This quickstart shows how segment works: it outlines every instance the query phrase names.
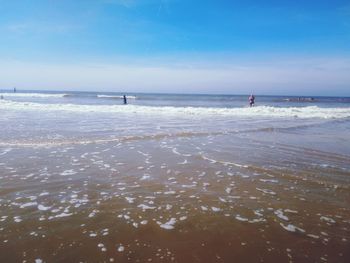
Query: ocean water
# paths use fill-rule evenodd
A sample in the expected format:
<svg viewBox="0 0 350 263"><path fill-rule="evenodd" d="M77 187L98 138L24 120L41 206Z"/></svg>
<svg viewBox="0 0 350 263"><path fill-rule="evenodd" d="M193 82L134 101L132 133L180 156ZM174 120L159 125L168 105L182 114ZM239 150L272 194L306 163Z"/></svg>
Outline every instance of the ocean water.
<svg viewBox="0 0 350 263"><path fill-rule="evenodd" d="M322 97L256 96L256 106L248 107L248 96L159 94L128 94L128 105L123 105L122 93L28 91L13 93L3 91L0 106L0 262L350 262L350 98Z"/></svg>

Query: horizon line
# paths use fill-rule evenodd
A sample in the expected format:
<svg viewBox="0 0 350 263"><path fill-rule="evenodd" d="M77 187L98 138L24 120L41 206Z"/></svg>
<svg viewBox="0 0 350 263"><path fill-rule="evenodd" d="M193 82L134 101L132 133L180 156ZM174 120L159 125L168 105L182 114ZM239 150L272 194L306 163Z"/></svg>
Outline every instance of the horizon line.
<svg viewBox="0 0 350 263"><path fill-rule="evenodd" d="M129 91L131 92L119 91L98 91L76 90L56 90L34 89L18 89L16 86L11 89L0 89L0 94L5 92L10 93L21 93L22 90L25 93L43 92L48 93L105 93L130 94L141 94L152 95L150 94L159 95L186 95L191 96L189 95L210 96L248 96L252 94L256 96L273 97L298 97L305 98L305 97L309 98L313 97L314 98L320 97L329 98L350 98L350 95L338 96L316 95L295 95L283 94L279 95L275 94L270 94L248 93L245 94L241 93L188 93L166 92L137 92ZM16 92L13 92L13 88L16 88Z"/></svg>

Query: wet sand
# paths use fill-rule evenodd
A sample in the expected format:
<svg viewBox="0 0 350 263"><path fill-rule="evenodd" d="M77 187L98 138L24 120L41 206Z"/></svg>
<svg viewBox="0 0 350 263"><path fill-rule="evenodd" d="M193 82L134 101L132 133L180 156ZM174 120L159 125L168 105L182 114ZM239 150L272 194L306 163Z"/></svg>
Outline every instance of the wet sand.
<svg viewBox="0 0 350 263"><path fill-rule="evenodd" d="M350 159L348 155L319 150L306 146L278 142L270 144L260 138L268 138L263 130L260 134L183 134L179 136L165 136L135 137L131 139L87 142L83 141L52 144L47 143L6 145L0 146L0 262L350 262Z"/></svg>

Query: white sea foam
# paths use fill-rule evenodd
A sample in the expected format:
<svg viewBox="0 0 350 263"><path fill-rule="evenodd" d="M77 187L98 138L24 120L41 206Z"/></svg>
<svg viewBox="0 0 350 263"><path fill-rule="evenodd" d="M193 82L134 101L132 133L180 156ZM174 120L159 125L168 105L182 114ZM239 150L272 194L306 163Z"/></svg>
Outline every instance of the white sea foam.
<svg viewBox="0 0 350 263"><path fill-rule="evenodd" d="M317 106L299 107L283 107L261 106L250 108L226 108L204 107L179 107L165 106L159 107L151 106L129 105L126 108L125 105L88 105L66 104L45 104L29 102L18 102L7 100L0 100L0 110L22 110L26 111L30 110L37 111L62 111L86 113L96 112L101 113L124 113L148 115L166 115L209 116L226 116L249 117L264 117L307 118L346 118L350 117L350 108L321 108Z"/></svg>
<svg viewBox="0 0 350 263"><path fill-rule="evenodd" d="M11 148L5 148L7 149L3 149L1 153L0 151L0 156L3 155L4 155L11 151L13 149Z"/></svg>
<svg viewBox="0 0 350 263"><path fill-rule="evenodd" d="M268 189L264 189L256 188L257 190L264 193L265 194L276 195L276 193L275 192Z"/></svg>
<svg viewBox="0 0 350 263"><path fill-rule="evenodd" d="M203 206L201 206L201 208L203 211L207 211L209 209L207 207Z"/></svg>
<svg viewBox="0 0 350 263"><path fill-rule="evenodd" d="M311 234L307 234L307 236L315 239L319 239L320 237L317 235Z"/></svg>
<svg viewBox="0 0 350 263"><path fill-rule="evenodd" d="M324 221L328 223L332 223L333 224L337 222L333 219L329 217L323 216L321 216L320 219L322 221Z"/></svg>
<svg viewBox="0 0 350 263"><path fill-rule="evenodd" d="M72 213L66 213L64 212L55 216L56 218L67 217L72 215Z"/></svg>
<svg viewBox="0 0 350 263"><path fill-rule="evenodd" d="M103 98L118 99L123 99L123 96L119 95L97 95L98 98ZM129 95L125 97L128 99L136 99L136 96L131 96Z"/></svg>
<svg viewBox="0 0 350 263"><path fill-rule="evenodd" d="M148 222L148 220L144 220L139 223L142 225L146 225Z"/></svg>
<svg viewBox="0 0 350 263"><path fill-rule="evenodd" d="M145 175L147 174L143 175L140 179L141 180L145 180L150 179L151 176L149 175Z"/></svg>
<svg viewBox="0 0 350 263"><path fill-rule="evenodd" d="M274 211L274 214L281 219L286 220L284 221L289 221L289 218L285 215L284 215L282 210L281 209L277 209L279 210Z"/></svg>
<svg viewBox="0 0 350 263"><path fill-rule="evenodd" d="M245 218L239 215L236 215L235 218L240 221L245 222L250 220L247 218Z"/></svg>
<svg viewBox="0 0 350 263"><path fill-rule="evenodd" d="M137 206L143 210L151 210L157 208L155 207L149 206L144 204L141 204Z"/></svg>
<svg viewBox="0 0 350 263"><path fill-rule="evenodd" d="M73 175L77 173L77 172L71 169L70 170L66 170L59 174L65 176L69 175Z"/></svg>
<svg viewBox="0 0 350 263"><path fill-rule="evenodd" d="M125 248L123 245L119 245L119 247L117 249L118 252L122 252L126 249Z"/></svg>
<svg viewBox="0 0 350 263"><path fill-rule="evenodd" d="M0 93L5 97L3 98L12 97L19 97L36 98L59 98L67 96L69 94L55 94L37 93L21 93L17 92L15 93Z"/></svg>
<svg viewBox="0 0 350 263"><path fill-rule="evenodd" d="M267 182L274 183L278 183L278 180L274 179L259 179L260 181L266 183Z"/></svg>
<svg viewBox="0 0 350 263"><path fill-rule="evenodd" d="M211 209L213 212L217 212L221 211L221 209L216 207L211 207Z"/></svg>
<svg viewBox="0 0 350 263"><path fill-rule="evenodd" d="M294 232L298 231L304 233L305 233L305 230L298 227L294 225L290 224L289 223L286 227L284 224L280 223L280 224L282 227L283 228L288 231L290 232Z"/></svg>
<svg viewBox="0 0 350 263"><path fill-rule="evenodd" d="M169 221L163 224L160 224L160 226L161 228L169 230L174 229L174 226L177 220L175 219L177 218L171 218Z"/></svg>
<svg viewBox="0 0 350 263"><path fill-rule="evenodd" d="M16 222L17 223L22 222L22 218L19 216L14 216L13 218L15 223Z"/></svg>
<svg viewBox="0 0 350 263"><path fill-rule="evenodd" d="M134 201L136 198L129 197L125 197L125 199L126 199L128 203L134 203Z"/></svg>
<svg viewBox="0 0 350 263"><path fill-rule="evenodd" d="M23 203L20 207L20 208L24 208L34 206L38 205L37 204L37 202L29 202L24 204Z"/></svg>
<svg viewBox="0 0 350 263"><path fill-rule="evenodd" d="M37 206L39 210L44 211L48 210L52 207L47 207L43 205L40 204Z"/></svg>

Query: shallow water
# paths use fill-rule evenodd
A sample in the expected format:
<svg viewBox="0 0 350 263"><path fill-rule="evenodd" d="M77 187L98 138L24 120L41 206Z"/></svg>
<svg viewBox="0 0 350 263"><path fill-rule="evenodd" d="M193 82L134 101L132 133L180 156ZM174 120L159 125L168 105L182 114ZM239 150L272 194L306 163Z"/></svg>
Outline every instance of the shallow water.
<svg viewBox="0 0 350 263"><path fill-rule="evenodd" d="M2 103L0 149L0 262L250 262L348 262L350 258L349 246L350 236L350 146L349 141L350 117L336 115L331 118L286 116L223 114L215 110L215 114L195 114L184 109L169 114L160 106L161 115L137 107L129 112L124 107L123 112L87 111L76 110L76 103L71 110L59 109L65 104L52 102L54 109L41 104L41 109L31 108L33 101L28 100L27 105L14 101ZM284 112L292 111L288 107Z"/></svg>

